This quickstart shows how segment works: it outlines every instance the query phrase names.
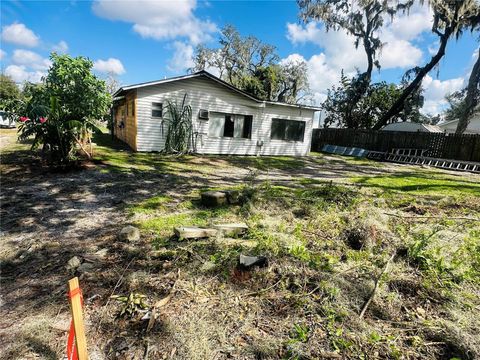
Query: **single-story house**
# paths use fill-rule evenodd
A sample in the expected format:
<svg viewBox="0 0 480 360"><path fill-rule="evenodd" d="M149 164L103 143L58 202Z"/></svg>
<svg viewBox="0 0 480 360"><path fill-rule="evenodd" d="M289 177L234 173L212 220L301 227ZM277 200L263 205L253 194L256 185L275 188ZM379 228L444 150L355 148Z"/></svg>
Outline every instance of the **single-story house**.
<svg viewBox="0 0 480 360"><path fill-rule="evenodd" d="M445 131L438 126L434 125L426 124L410 122L399 122L395 123L388 124L380 130L387 131L393 131L416 132L422 132L437 133L441 133Z"/></svg>
<svg viewBox="0 0 480 360"><path fill-rule="evenodd" d="M312 127L315 112L321 110L316 107L261 100L235 87L206 71L200 71L193 74L121 87L114 95L113 115L115 136L125 142L135 151L148 152L164 150L166 131L162 126L167 100L181 104L186 93L186 103L191 106L196 152L204 154L267 155L285 155L300 156L307 155L310 150Z"/></svg>
<svg viewBox="0 0 480 360"><path fill-rule="evenodd" d="M471 119L469 121L467 128L464 133L467 134L480 134L480 113L478 113L473 115ZM459 120L457 119L458 120L454 120L438 124L438 125L442 130L447 132L448 133L454 133L456 130Z"/></svg>

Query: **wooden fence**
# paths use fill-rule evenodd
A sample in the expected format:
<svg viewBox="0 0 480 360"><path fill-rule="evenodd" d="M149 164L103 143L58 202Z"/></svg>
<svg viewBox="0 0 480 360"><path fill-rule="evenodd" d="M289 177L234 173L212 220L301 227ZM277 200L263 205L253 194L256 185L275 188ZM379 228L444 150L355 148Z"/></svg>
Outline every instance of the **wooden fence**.
<svg viewBox="0 0 480 360"><path fill-rule="evenodd" d="M313 129L312 140L312 151L321 151L322 147L327 144L350 147L355 147L375 151L387 152L393 149L418 149L427 150L426 156L437 158L452 159L466 161L480 162L480 135L465 134L461 135L442 133L412 132L386 131L346 129L327 128Z"/></svg>

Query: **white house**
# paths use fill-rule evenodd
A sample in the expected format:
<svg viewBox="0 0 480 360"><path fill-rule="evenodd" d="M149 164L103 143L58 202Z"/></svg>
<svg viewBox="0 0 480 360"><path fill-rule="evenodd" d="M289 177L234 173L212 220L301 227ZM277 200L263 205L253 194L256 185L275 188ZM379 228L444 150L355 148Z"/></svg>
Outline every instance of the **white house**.
<svg viewBox="0 0 480 360"><path fill-rule="evenodd" d="M202 71L189 75L121 87L114 95L115 100L114 113L114 135L124 141L134 150L145 152L164 150L165 130L162 126L166 100L181 103L186 93L186 103L192 107L192 118L197 152L207 154L266 155L284 155L301 156L309 154L314 115L320 109L316 107L259 100L205 71Z"/></svg>
<svg viewBox="0 0 480 360"><path fill-rule="evenodd" d="M385 126L380 130L387 131L395 131L416 132L421 132L440 133L445 131L438 126L434 125L426 124L410 122L399 122L395 123L392 123Z"/></svg>
<svg viewBox="0 0 480 360"><path fill-rule="evenodd" d="M467 128L464 133L467 134L480 134L480 113L475 113L469 121L468 127ZM457 119L458 120L454 120L439 124L438 125L442 130L447 132L450 133L454 133L456 130L459 120Z"/></svg>

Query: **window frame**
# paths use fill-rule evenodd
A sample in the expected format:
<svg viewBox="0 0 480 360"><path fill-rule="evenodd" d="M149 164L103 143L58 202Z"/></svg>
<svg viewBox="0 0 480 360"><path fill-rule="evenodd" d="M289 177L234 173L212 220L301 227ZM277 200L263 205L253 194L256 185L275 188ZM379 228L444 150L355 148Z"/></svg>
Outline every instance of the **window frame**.
<svg viewBox="0 0 480 360"><path fill-rule="evenodd" d="M159 119L163 119L163 103L161 102L151 102L151 117L154 118ZM160 114L162 115L158 116L154 115L154 111L160 111ZM160 107L160 109L157 108Z"/></svg>
<svg viewBox="0 0 480 360"><path fill-rule="evenodd" d="M271 126L270 139L275 140L289 142L305 142L306 121L302 120L296 120L280 118L272 118ZM289 138L289 131L293 125L298 127L297 132L300 128L302 131L301 136ZM281 126L278 125L274 135L274 123L277 123L281 121ZM278 129L282 132L282 136L279 138Z"/></svg>
<svg viewBox="0 0 480 360"><path fill-rule="evenodd" d="M250 115L234 113L225 113L221 112L209 111L211 115L209 121L209 127L208 134L209 138L225 139L246 140L251 140L252 136L254 115ZM214 118L215 118L215 114L220 116L222 119L222 128L221 135L211 135L210 128L215 123ZM235 129L236 121L236 117L243 117L241 132L241 136L235 136L236 128ZM229 118L232 119L233 127L229 130L233 131L231 136L225 136L226 125L227 117L231 117ZM245 129L245 124L249 124L247 127L249 131L246 134Z"/></svg>

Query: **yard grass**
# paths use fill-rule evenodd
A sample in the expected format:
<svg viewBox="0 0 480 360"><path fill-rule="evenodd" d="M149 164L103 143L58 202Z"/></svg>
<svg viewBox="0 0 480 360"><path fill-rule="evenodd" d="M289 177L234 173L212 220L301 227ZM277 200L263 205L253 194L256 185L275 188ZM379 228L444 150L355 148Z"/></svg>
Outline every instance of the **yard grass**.
<svg viewBox="0 0 480 360"><path fill-rule="evenodd" d="M479 359L480 299L480 221L480 178L476 175L319 154L304 158L282 157L180 156L134 153L105 133L95 136L95 158L85 168L69 173L50 173L34 162L27 145L12 142L12 132L0 131L2 137L2 241L0 251L2 271L2 294L7 311L0 323L4 358L62 358L66 333L56 330L58 319L69 322L68 305L65 298L65 283L72 275L79 275L86 301L87 337L90 351L106 358L153 358L162 358L165 353L176 359L320 359L324 358L367 359ZM174 226L201 226L244 221L250 228L243 238L218 237L193 241L178 241L172 237ZM113 295L143 294L149 307L172 294L169 302L162 307L154 327L147 333L143 310L130 317L118 317L125 304L109 298ZM209 189L237 189L243 199L239 204L212 208L202 207L199 193ZM236 269L239 254L267 256L269 266L245 272ZM118 232L129 223L141 230L141 241L134 243L118 242ZM74 255L95 267L93 272L71 272L64 267ZM381 276L377 292L362 319L359 315L391 255L395 254L387 272ZM99 250L107 250L106 258L96 255Z"/></svg>
<svg viewBox="0 0 480 360"><path fill-rule="evenodd" d="M455 176L449 175L434 170L426 171L422 169L414 171L400 171L394 174L383 175L379 176L355 176L350 178L351 182L376 189L381 189L388 192L397 193L406 193L414 195L430 195L438 197L447 196L480 195L480 183L474 178L470 180L460 174Z"/></svg>

